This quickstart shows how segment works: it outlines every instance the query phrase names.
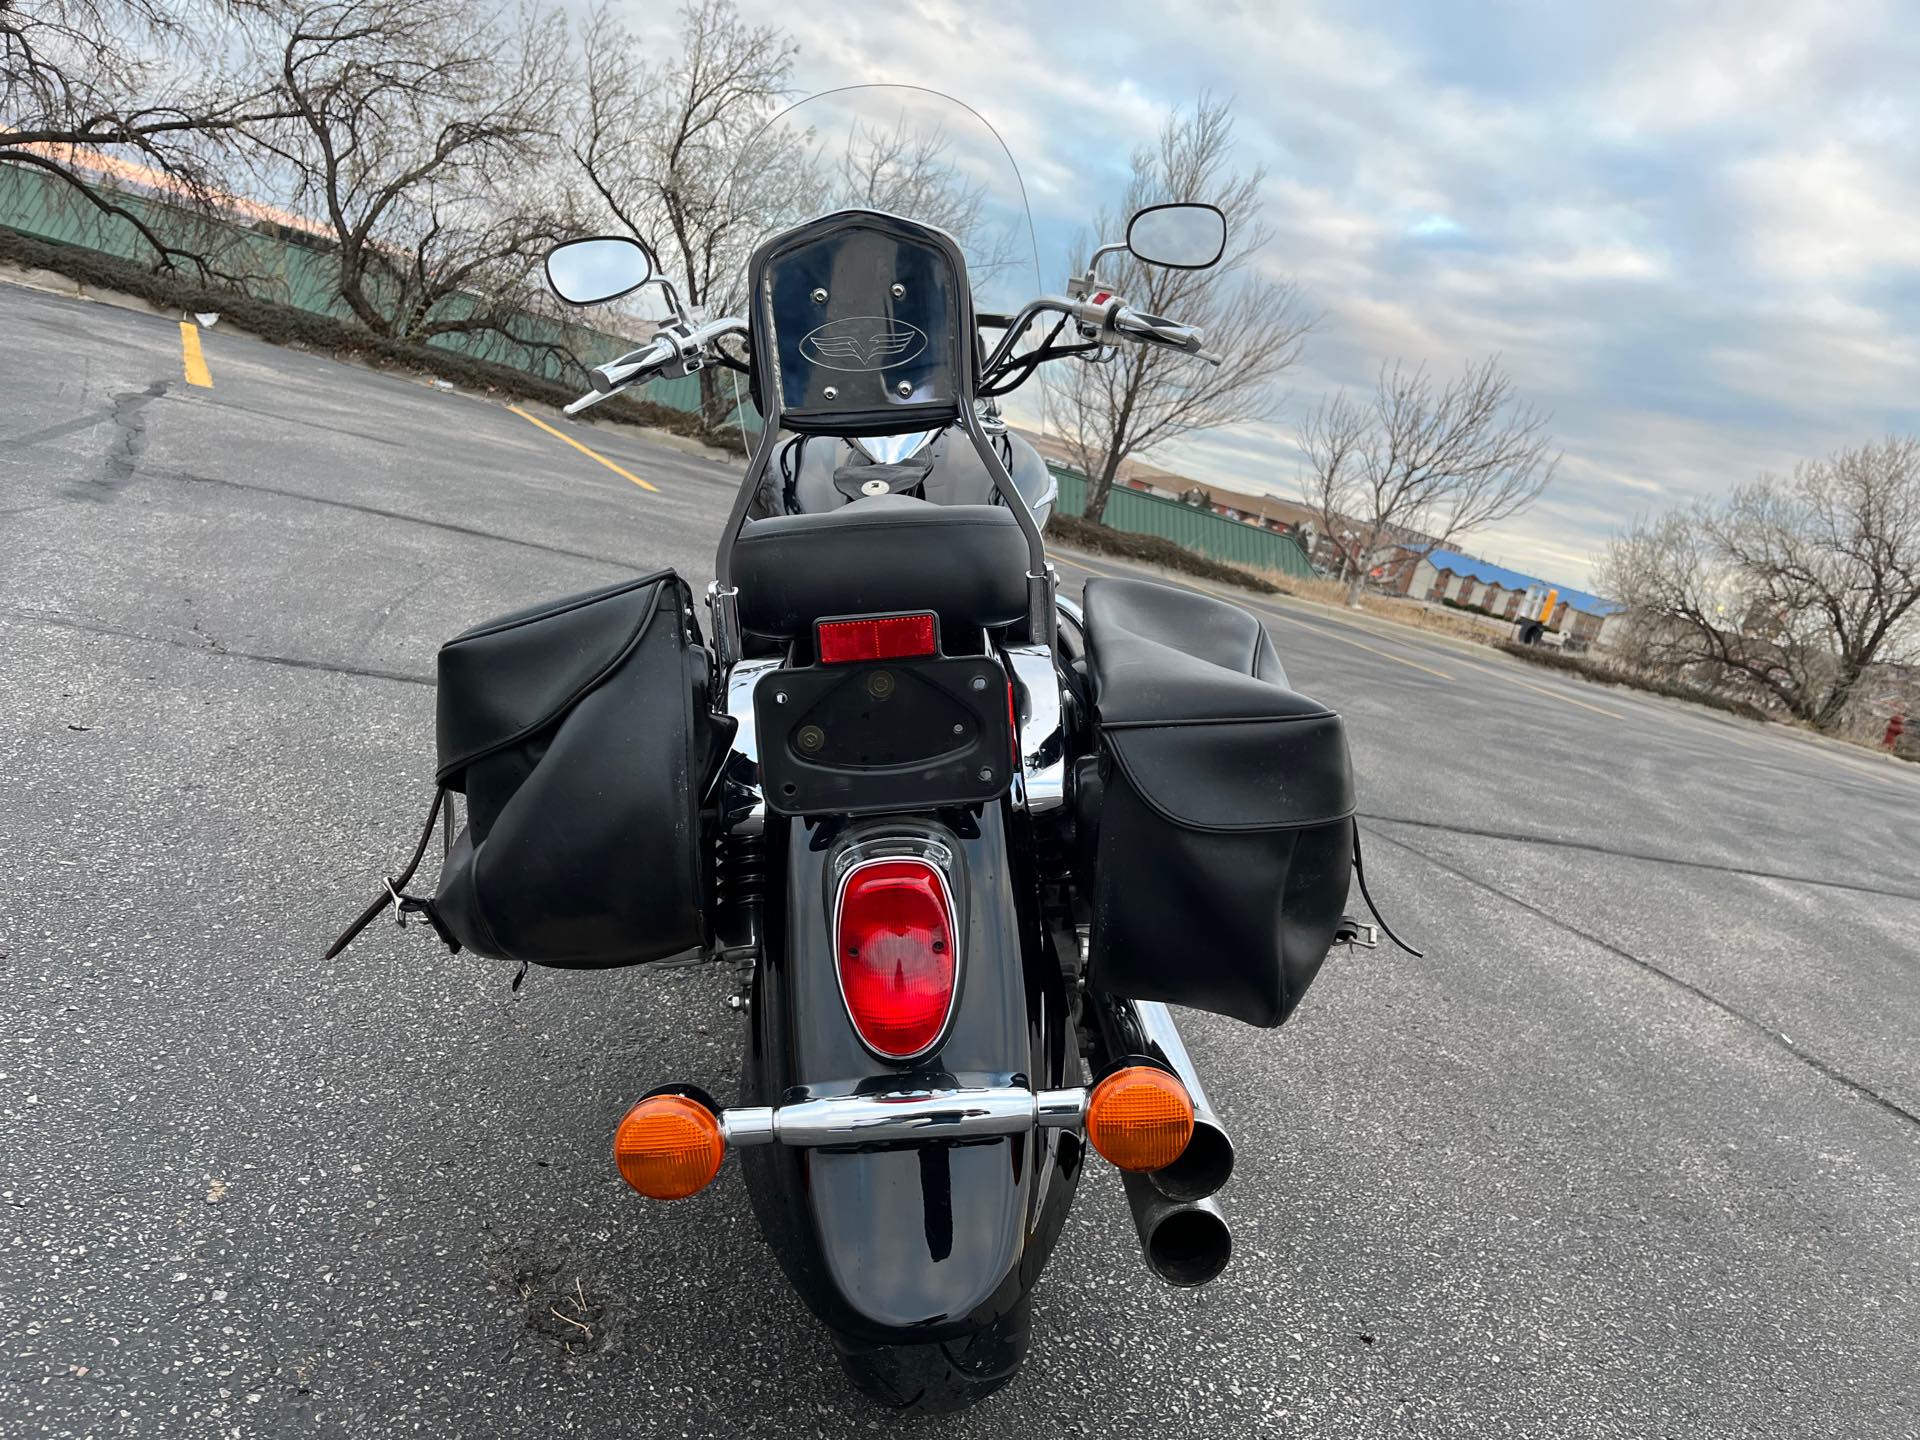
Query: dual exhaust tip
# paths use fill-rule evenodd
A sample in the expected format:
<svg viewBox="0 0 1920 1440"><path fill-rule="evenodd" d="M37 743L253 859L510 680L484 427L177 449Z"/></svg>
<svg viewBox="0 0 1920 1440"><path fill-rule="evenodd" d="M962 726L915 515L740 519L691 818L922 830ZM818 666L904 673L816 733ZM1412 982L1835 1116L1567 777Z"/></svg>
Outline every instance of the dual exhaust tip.
<svg viewBox="0 0 1920 1440"><path fill-rule="evenodd" d="M1220 1276L1232 1254L1232 1232L1217 1203L1211 1198L1231 1174L1234 1156L1232 1141L1210 1112L1203 1121L1198 1117L1187 1148L1173 1165L1149 1174L1122 1174L1125 1193L1148 1267L1169 1284L1182 1287L1205 1285Z"/></svg>
<svg viewBox="0 0 1920 1440"><path fill-rule="evenodd" d="M1172 1162L1146 1173L1122 1173L1125 1194L1148 1268L1169 1284L1186 1288L1210 1283L1224 1271L1232 1255L1232 1232L1213 1196L1230 1178L1236 1157L1232 1140L1211 1106L1170 1011L1157 1001L1133 1001L1101 993L1090 997L1099 1047L1108 1065L1125 1056L1146 1056L1177 1077L1191 1100L1194 1118L1190 1139Z"/></svg>

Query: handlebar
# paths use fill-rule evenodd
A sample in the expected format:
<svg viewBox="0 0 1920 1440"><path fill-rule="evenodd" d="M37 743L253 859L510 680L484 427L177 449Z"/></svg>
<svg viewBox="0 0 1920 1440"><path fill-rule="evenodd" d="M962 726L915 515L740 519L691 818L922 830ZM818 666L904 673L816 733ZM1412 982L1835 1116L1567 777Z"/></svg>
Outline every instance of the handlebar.
<svg viewBox="0 0 1920 1440"><path fill-rule="evenodd" d="M1122 304L1113 308L1108 320L1109 327L1123 335L1180 350L1217 367L1222 363L1221 357L1203 350L1203 334L1196 328L1138 311Z"/></svg>
<svg viewBox="0 0 1920 1440"><path fill-rule="evenodd" d="M675 353L672 343L663 335L646 345L595 368L588 373L597 391L611 392L633 381L645 371L656 368L672 358Z"/></svg>
<svg viewBox="0 0 1920 1440"><path fill-rule="evenodd" d="M1058 313L1075 321L1089 337L1106 336L1170 348L1217 367L1223 359L1204 350L1200 329L1136 310L1106 291L1092 299L1046 296L1030 302L1015 316L978 316L979 321L1006 328L981 371L989 379L1006 363L1031 321L1044 313ZM732 316L688 328L676 325L660 331L648 344L594 368L590 373L594 389L564 407L567 415L579 413L634 383L650 379L678 362L682 373L690 374L704 366L714 345L726 335L746 333L746 322Z"/></svg>
<svg viewBox="0 0 1920 1440"><path fill-rule="evenodd" d="M728 334L745 333L747 324L738 318L726 317L683 330L676 326L659 332L649 343L589 371L594 389L564 407L564 414L576 414L635 382L649 379L677 360L683 363L682 373L690 374L704 366L712 346Z"/></svg>
<svg viewBox="0 0 1920 1440"><path fill-rule="evenodd" d="M1005 331L981 370L986 377L996 374L1012 357L1014 348L1033 320L1046 313L1068 316L1091 337L1095 334L1170 347L1216 367L1223 358L1202 349L1204 337L1199 329L1131 309L1117 297L1103 291L1092 300L1053 295L1031 301L1006 323Z"/></svg>

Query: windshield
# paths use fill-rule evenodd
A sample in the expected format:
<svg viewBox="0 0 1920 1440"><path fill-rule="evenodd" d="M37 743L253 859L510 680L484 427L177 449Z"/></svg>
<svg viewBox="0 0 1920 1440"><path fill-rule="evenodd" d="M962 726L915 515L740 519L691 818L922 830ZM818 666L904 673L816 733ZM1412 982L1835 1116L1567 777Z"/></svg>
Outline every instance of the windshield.
<svg viewBox="0 0 1920 1440"><path fill-rule="evenodd" d="M976 310L1004 313L1016 310L1040 291L1037 251L1022 178L1000 136L982 116L951 96L914 86L866 84L824 92L795 104L769 121L741 153L731 183L737 194L754 197L741 211L755 216L760 239L826 213L849 208L873 209L942 229L956 241L965 257Z"/></svg>

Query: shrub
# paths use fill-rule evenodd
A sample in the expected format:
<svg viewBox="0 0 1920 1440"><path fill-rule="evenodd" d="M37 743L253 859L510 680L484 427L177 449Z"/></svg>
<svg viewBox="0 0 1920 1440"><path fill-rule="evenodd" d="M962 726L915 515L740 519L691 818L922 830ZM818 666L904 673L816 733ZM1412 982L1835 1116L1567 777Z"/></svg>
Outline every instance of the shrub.
<svg viewBox="0 0 1920 1440"><path fill-rule="evenodd" d="M1165 538L1120 531L1100 523L1055 512L1047 524L1048 533L1067 544L1083 549L1141 561L1182 573L1238 586L1263 594L1288 593L1284 587L1247 570L1192 551Z"/></svg>
<svg viewBox="0 0 1920 1440"><path fill-rule="evenodd" d="M575 386L438 347L404 343L376 335L359 324L215 286L178 272L156 271L98 251L46 240L0 226L0 261L57 272L86 285L125 293L164 310L219 312L223 321L268 341L433 373L471 388L563 406L587 386L584 375ZM737 433L710 428L698 415L622 394L601 403L594 412L600 417L658 428L723 446L738 445Z"/></svg>
<svg viewBox="0 0 1920 1440"><path fill-rule="evenodd" d="M1545 667L1572 673L1593 681L1637 689L1699 704L1754 720L1766 721L1774 718L1766 710L1748 701L1682 682L1620 667L1595 657L1567 653L1551 647L1522 645L1511 641L1500 641L1497 648L1511 655Z"/></svg>

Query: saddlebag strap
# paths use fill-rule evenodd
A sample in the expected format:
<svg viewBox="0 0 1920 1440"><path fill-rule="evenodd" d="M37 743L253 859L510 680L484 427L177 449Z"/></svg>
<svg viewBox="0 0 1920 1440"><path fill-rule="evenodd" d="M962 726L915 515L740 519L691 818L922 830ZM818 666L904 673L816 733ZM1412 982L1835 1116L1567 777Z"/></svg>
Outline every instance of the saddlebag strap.
<svg viewBox="0 0 1920 1440"><path fill-rule="evenodd" d="M1356 817L1353 821L1353 867L1363 899L1381 930L1393 944L1415 958L1424 958L1424 951L1414 948L1398 936L1384 919L1368 889L1362 859L1359 822Z"/></svg>
<svg viewBox="0 0 1920 1440"><path fill-rule="evenodd" d="M410 914L424 915L440 940L456 954L463 948L437 914L430 900L405 894L404 889L418 870L446 802L445 788L437 788L421 836L411 857L399 874L384 881L384 893L373 900L336 940L322 959L330 960L342 953L362 931L391 906L398 924L404 928Z"/></svg>

